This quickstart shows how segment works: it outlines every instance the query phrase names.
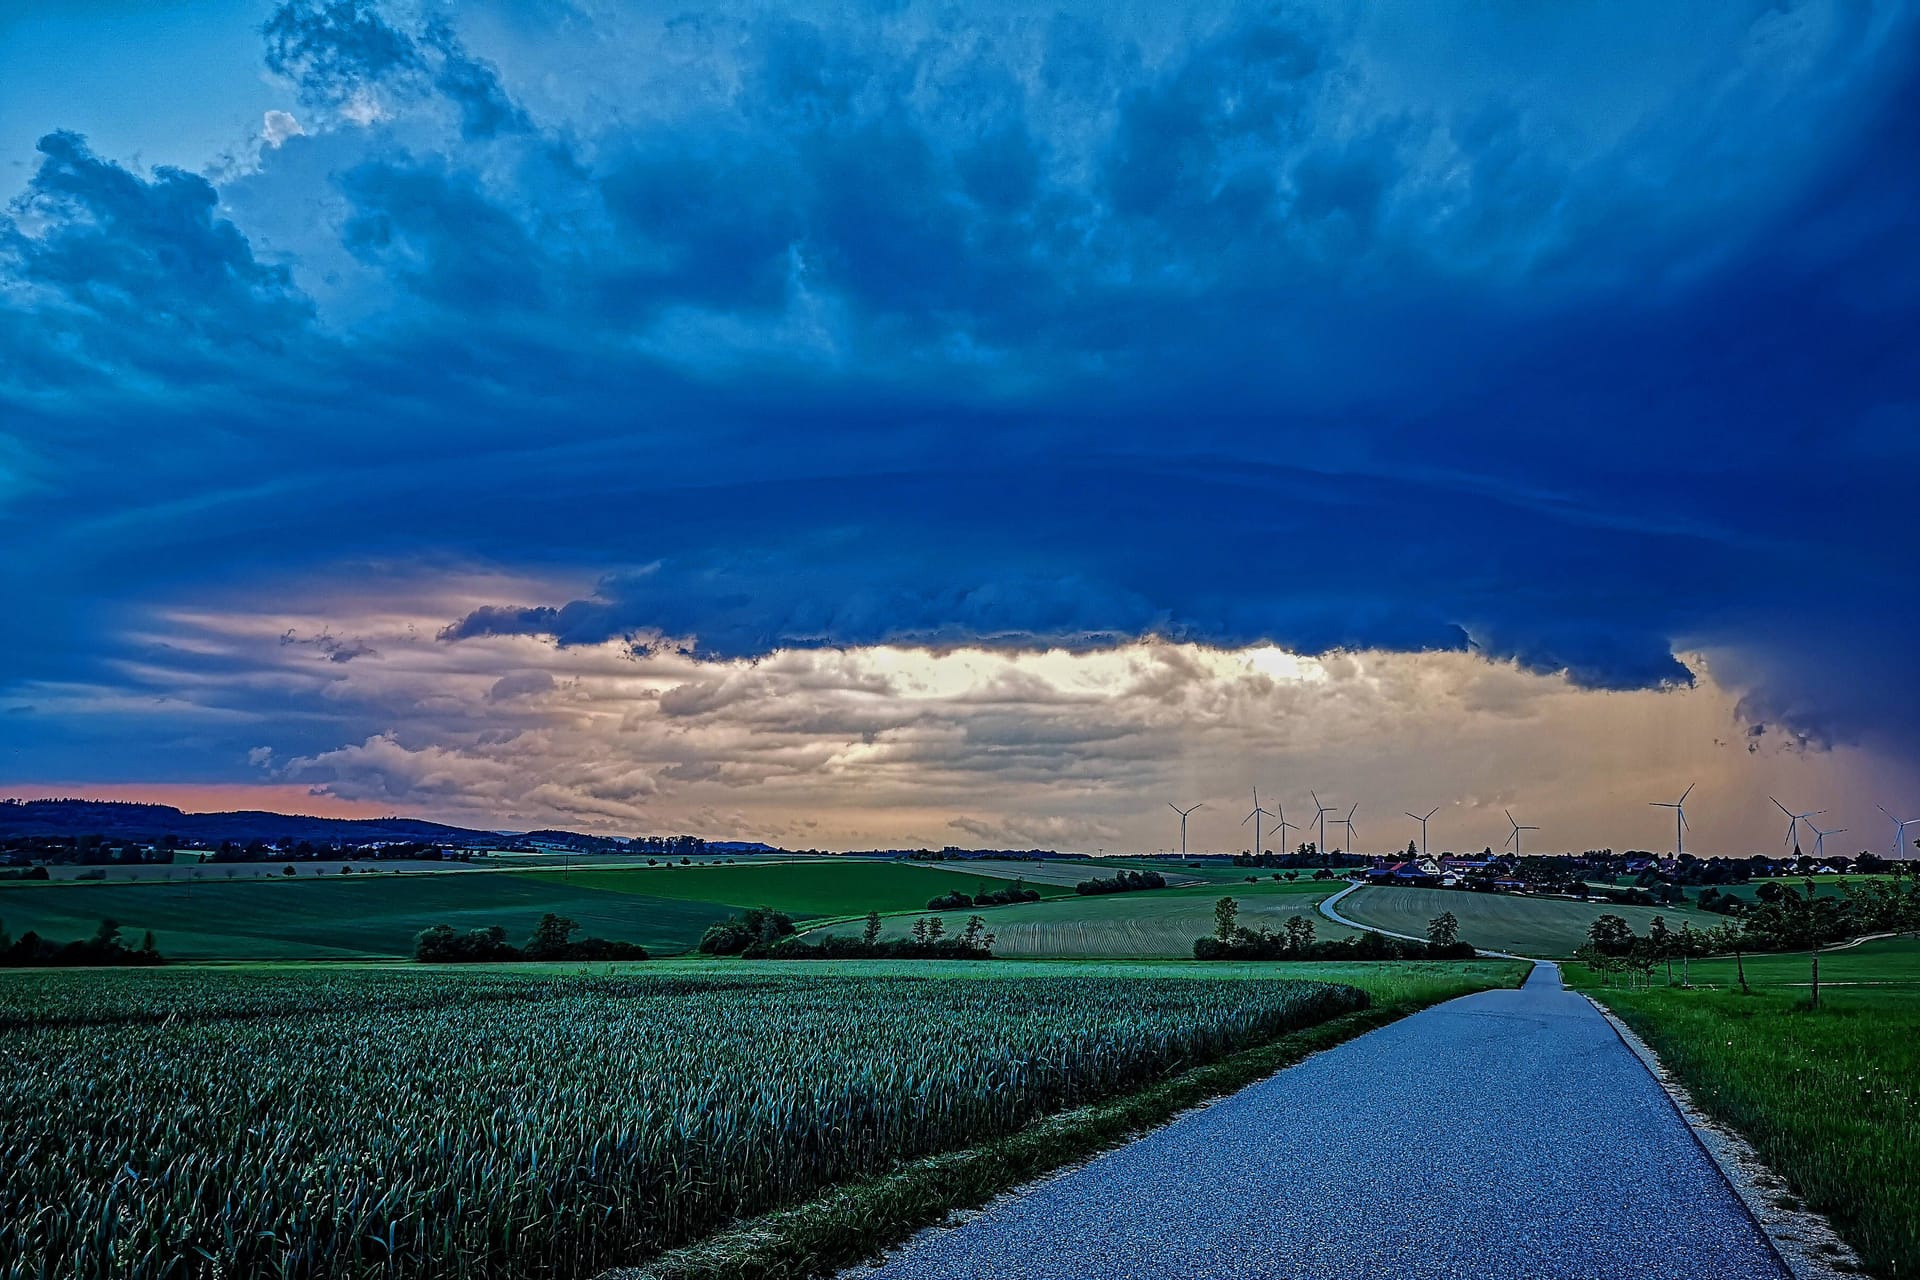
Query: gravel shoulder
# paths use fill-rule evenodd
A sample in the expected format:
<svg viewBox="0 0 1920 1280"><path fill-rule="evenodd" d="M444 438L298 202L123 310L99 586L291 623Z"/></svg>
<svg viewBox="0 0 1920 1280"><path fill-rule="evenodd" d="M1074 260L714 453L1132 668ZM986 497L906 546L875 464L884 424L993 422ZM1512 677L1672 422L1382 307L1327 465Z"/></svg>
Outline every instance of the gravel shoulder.
<svg viewBox="0 0 1920 1280"><path fill-rule="evenodd" d="M956 1226L922 1233L877 1267L848 1274L883 1280L996 1277L1047 1280L1171 1277L1456 1280L1507 1277L1554 1280L1630 1275L1658 1280L1781 1280L1789 1273L1660 1087L1589 1001L1561 988L1557 968L1542 963L1522 989L1482 992L1421 1012L1315 1057L1195 1112L1140 1140L1001 1200Z"/></svg>

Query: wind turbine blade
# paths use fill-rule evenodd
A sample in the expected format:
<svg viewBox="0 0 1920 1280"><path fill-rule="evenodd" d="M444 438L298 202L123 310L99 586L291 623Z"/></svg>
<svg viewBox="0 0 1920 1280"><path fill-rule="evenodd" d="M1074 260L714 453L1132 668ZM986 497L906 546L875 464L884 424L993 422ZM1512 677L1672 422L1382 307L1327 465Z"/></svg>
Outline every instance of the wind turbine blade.
<svg viewBox="0 0 1920 1280"><path fill-rule="evenodd" d="M1684 791L1682 796L1677 804L1684 804L1685 800L1694 788L1697 783L1690 783L1689 787Z"/></svg>
<svg viewBox="0 0 1920 1280"><path fill-rule="evenodd" d="M1776 798L1769 796L1770 801L1774 803L1781 811L1791 817L1795 816L1793 812L1780 803Z"/></svg>
<svg viewBox="0 0 1920 1280"><path fill-rule="evenodd" d="M1876 808L1895 822L1901 821L1883 806L1876 804Z"/></svg>

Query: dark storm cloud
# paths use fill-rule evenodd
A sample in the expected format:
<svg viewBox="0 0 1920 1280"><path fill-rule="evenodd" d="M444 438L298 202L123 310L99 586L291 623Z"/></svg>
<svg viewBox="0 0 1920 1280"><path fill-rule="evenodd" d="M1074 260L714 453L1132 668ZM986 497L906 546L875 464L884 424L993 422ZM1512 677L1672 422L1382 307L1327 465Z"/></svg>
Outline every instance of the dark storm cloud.
<svg viewBox="0 0 1920 1280"><path fill-rule="evenodd" d="M872 22L803 9L777 19L688 13L623 52L620 30L594 36L649 86L643 103L606 103L621 75L573 99L543 90L537 50L489 49L450 21L344 0L283 5L265 24L266 61L321 118L227 183L109 162L61 132L0 229L0 531L45 548L0 568L0 596L40 601L45 627L4 644L21 681L103 676L139 608L288 581L350 579L357 564L490 565L599 587L499 599L448 621L444 640L519 633L579 646L621 637L719 656L882 642L1092 647L1145 632L1221 644L1479 650L1603 689L1686 683L1675 649L1723 650L1756 715L1842 740L1867 734L1914 753L1920 673L1903 655L1920 610L1900 589L1917 558L1907 485L1917 453L1915 132L1911 13L1792 24L1767 9L1698 39L1697 66L1662 62L1643 98L1553 106L1469 67L1441 67L1447 94L1422 93L1416 69L1383 70L1349 15L1226 12L1171 32L1114 12L1005 23L905 8ZM1603 42L1635 38L1599 9L1555 17ZM1519 34L1499 55L1522 67L1537 55Z"/></svg>

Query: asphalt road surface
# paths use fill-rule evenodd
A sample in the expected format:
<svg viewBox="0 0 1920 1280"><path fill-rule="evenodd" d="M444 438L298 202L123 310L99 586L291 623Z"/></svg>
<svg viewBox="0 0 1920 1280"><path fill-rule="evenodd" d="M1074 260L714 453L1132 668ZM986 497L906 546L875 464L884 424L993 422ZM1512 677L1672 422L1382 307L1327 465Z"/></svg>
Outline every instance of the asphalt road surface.
<svg viewBox="0 0 1920 1280"><path fill-rule="evenodd" d="M1479 993L1426 1010L1309 1059L1130 1144L1000 1201L957 1227L926 1231L866 1275L897 1280L1144 1280L1258 1278L1265 1280L1613 1280L1785 1280L1788 1273L1658 1085L1584 998L1562 989L1556 967L1541 963L1522 989Z"/></svg>

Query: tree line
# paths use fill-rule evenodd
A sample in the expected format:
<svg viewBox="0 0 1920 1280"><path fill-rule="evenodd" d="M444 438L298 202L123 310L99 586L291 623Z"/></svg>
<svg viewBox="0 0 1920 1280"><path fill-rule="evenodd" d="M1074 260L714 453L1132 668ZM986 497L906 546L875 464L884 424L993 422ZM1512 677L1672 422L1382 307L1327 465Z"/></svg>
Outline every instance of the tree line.
<svg viewBox="0 0 1920 1280"><path fill-rule="evenodd" d="M1214 934L1194 940L1193 953L1196 960L1258 960L1263 961L1457 959L1473 958L1477 951L1458 937L1458 921L1449 911L1429 921L1427 941L1404 939L1367 931L1333 941L1317 941L1314 920L1299 914L1288 917L1278 931L1262 925L1257 931L1239 924L1239 903L1231 897L1223 897L1215 903L1216 927Z"/></svg>
<svg viewBox="0 0 1920 1280"><path fill-rule="evenodd" d="M442 922L416 934L414 959L426 963L454 963L544 961L637 961L649 958L646 949L638 944L594 937L573 938L582 926L569 918L550 912L542 917L525 943L517 946L507 941L506 930L500 926L479 927L462 933Z"/></svg>

